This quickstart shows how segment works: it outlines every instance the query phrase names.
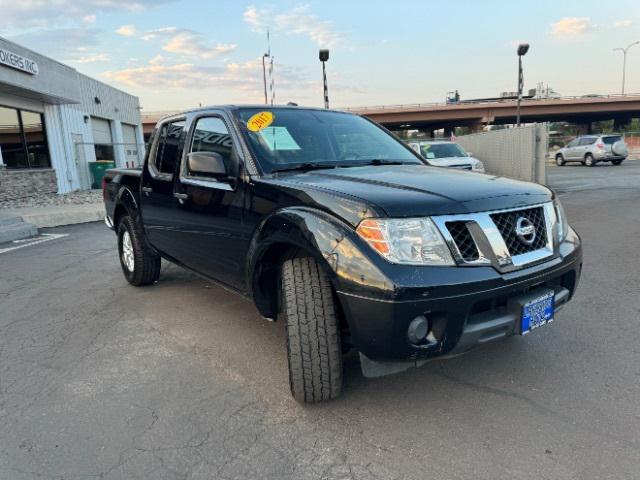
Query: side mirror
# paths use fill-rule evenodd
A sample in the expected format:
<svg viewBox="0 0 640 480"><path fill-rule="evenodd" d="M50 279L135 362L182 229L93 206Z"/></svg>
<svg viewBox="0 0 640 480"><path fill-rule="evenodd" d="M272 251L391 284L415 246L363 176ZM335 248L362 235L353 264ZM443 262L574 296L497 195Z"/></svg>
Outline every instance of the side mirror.
<svg viewBox="0 0 640 480"><path fill-rule="evenodd" d="M467 157L472 157L473 155L473 153L468 151L465 153L467 153Z"/></svg>
<svg viewBox="0 0 640 480"><path fill-rule="evenodd" d="M215 176L225 176L227 173L223 158L219 153L213 152L192 152L188 154L188 166L190 174L194 175Z"/></svg>

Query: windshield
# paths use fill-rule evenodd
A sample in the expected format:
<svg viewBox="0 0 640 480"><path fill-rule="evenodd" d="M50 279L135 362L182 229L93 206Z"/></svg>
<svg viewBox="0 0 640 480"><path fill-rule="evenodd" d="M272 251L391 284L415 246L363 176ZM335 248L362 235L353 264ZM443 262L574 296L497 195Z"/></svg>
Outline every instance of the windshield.
<svg viewBox="0 0 640 480"><path fill-rule="evenodd" d="M421 144L420 148L422 156L428 159L434 159L456 157L467 157L467 153L457 144L453 143L441 143L439 144Z"/></svg>
<svg viewBox="0 0 640 480"><path fill-rule="evenodd" d="M362 164L393 162L421 164L419 158L401 143L376 125L358 116L340 112L291 108L264 109L256 108L241 108L236 111L236 116L264 172L268 173L300 165L347 166Z"/></svg>

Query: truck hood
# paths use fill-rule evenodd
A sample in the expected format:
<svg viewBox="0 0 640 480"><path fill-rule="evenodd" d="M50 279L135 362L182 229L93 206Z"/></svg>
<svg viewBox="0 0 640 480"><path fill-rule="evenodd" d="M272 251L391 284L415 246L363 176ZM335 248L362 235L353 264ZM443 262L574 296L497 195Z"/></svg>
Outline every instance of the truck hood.
<svg viewBox="0 0 640 480"><path fill-rule="evenodd" d="M299 189L319 190L361 200L374 210L382 209L389 217L410 217L449 214L458 214L518 207L542 203L552 200L552 192L542 185L472 172L421 165L379 165L304 172L294 172L276 175L278 182Z"/></svg>

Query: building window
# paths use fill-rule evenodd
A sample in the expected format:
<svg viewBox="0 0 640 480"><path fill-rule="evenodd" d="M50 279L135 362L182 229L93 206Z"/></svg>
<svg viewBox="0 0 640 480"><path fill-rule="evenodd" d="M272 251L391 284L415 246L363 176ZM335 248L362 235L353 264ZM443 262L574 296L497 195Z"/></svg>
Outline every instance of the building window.
<svg viewBox="0 0 640 480"><path fill-rule="evenodd" d="M43 114L0 106L0 146L3 162L7 168L17 169L24 168L50 168L51 165Z"/></svg>

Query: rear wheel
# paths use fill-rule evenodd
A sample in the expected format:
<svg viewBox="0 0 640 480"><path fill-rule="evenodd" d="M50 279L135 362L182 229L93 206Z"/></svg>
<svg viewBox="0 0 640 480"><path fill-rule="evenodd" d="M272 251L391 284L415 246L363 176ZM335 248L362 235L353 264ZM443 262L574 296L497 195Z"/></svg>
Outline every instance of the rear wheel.
<svg viewBox="0 0 640 480"><path fill-rule="evenodd" d="M589 167L591 167L595 166L596 163L591 153L587 153L585 156L585 165Z"/></svg>
<svg viewBox="0 0 640 480"><path fill-rule="evenodd" d="M558 154L555 158L557 166L564 166L566 162L562 154Z"/></svg>
<svg viewBox="0 0 640 480"><path fill-rule="evenodd" d="M161 263L160 257L145 244L142 229L133 218L127 215L121 219L118 229L118 248L120 261L124 276L131 285L140 286L151 284L157 281L160 275Z"/></svg>
<svg viewBox="0 0 640 480"><path fill-rule="evenodd" d="M616 160L612 160L612 164L617 166L621 164L623 161L623 159L618 159Z"/></svg>
<svg viewBox="0 0 640 480"><path fill-rule="evenodd" d="M332 287L328 276L314 258L294 258L283 263L282 274L283 311L286 323L290 388L295 399L300 402L309 403L326 401L340 396L342 385L342 364L341 341L337 310Z"/></svg>

